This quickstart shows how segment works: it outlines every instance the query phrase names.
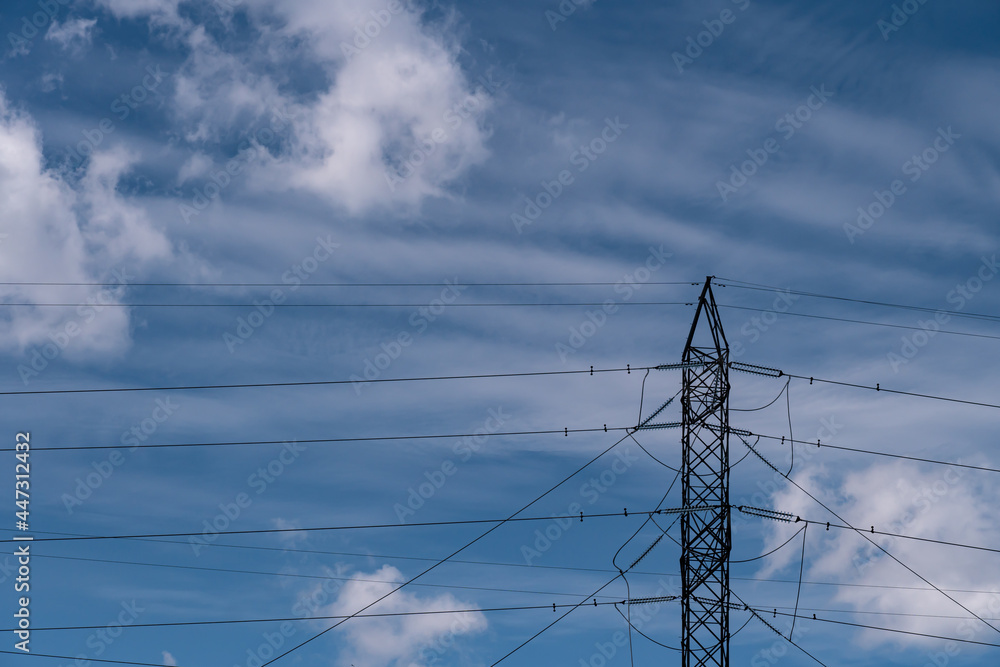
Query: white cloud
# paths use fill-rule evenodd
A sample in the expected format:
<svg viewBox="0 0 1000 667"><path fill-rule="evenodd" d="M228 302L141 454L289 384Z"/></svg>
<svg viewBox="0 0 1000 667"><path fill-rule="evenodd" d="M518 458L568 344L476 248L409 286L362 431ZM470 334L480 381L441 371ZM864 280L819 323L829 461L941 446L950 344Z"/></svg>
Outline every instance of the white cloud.
<svg viewBox="0 0 1000 667"><path fill-rule="evenodd" d="M196 152L184 163L179 171L178 178L178 183L182 185L189 180L199 178L207 173L214 163L208 156L200 152Z"/></svg>
<svg viewBox="0 0 1000 667"><path fill-rule="evenodd" d="M121 150L94 154L81 183L71 187L59 174L44 168L39 133L29 116L11 110L4 94L0 91L0 209L4 210L6 241L0 249L0 282L111 282L114 269L136 272L142 263L167 259L173 254L169 242L150 223L144 212L117 194L118 182L133 157ZM67 323L76 324L64 354L74 355L89 351L104 352L119 351L128 344L128 312L126 308L83 309L23 307L10 309L10 315L0 322L0 347L25 350L30 345L51 343L65 336ZM121 288L109 291L94 287L7 286L0 289L0 299L16 302L85 302L89 299L118 303L122 292Z"/></svg>
<svg viewBox="0 0 1000 667"><path fill-rule="evenodd" d="M487 135L474 117L489 108L492 102L484 90L471 92L453 56L444 46L414 29L411 39L380 49L372 47L338 69L334 86L296 120L295 156L275 162L272 169L279 177L277 182L290 188L314 192L356 213L390 200L416 206L424 197L445 195L444 187L473 165L483 162L489 153L485 145ZM464 119L452 110L463 106L473 113ZM387 177L390 166L397 175Z"/></svg>
<svg viewBox="0 0 1000 667"><path fill-rule="evenodd" d="M184 0L96 0L96 4L104 7L120 18L130 18L149 17L159 20L175 23L178 19L178 7Z"/></svg>
<svg viewBox="0 0 1000 667"><path fill-rule="evenodd" d="M171 653L167 651L163 651L163 663L170 666L174 667L177 665L177 661Z"/></svg>
<svg viewBox="0 0 1000 667"><path fill-rule="evenodd" d="M445 640L451 651L457 650L451 641L459 636L483 631L488 625L481 611L458 614L439 614L368 618L351 621L338 628L347 639L347 646L341 653L339 661L341 665L362 664L373 667L396 667L427 664L423 656L438 640ZM434 597L420 597L403 589L366 610L370 613L390 613L474 608L471 604L462 601L447 593ZM369 581L350 581L343 587L337 600L322 611L320 615L336 615L353 614L394 589L398 584L380 583ZM358 578L402 582L404 578L398 569L387 565L370 574L358 573Z"/></svg>
<svg viewBox="0 0 1000 667"><path fill-rule="evenodd" d="M63 85L64 79L62 74L54 73L47 73L42 76L41 83L42 83L41 87L44 92L52 92Z"/></svg>
<svg viewBox="0 0 1000 667"><path fill-rule="evenodd" d="M81 50L91 45L93 34L93 29L96 24L96 19L68 19L65 23L61 24L54 20L45 36L45 39L59 43L64 50Z"/></svg>
<svg viewBox="0 0 1000 667"><path fill-rule="evenodd" d="M453 26L427 26L418 10L406 9L397 15L387 11L385 2L373 0L345 4L348 9L332 14L307 4L279 1L273 6L310 37L313 51L325 64L334 84L296 119L296 143L293 157L273 165L279 183L291 188L314 192L355 212L392 202L416 206L426 197L446 195L445 187L466 172L470 166L484 162L489 154L482 119L493 103L485 89L471 87L457 61L458 48L447 37ZM385 168L392 167L405 176L389 184Z"/></svg>
<svg viewBox="0 0 1000 667"><path fill-rule="evenodd" d="M846 474L838 485L822 482L817 468L795 474L796 481L858 528L966 544L994 545L1000 537L992 515L1000 494L979 483L976 472L944 467L929 470L908 462L876 465ZM1000 595L989 573L995 571L993 554L872 534L868 537L940 589L984 592L949 593L980 616L995 617L1000 610ZM926 583L862 537L853 532L811 526L808 533L807 570L809 578L875 586L894 586L930 589ZM984 639L986 626L976 621L942 620L913 614L970 617L960 606L935 590L892 589L848 585L839 589L831 604L866 612L911 614L891 618L891 625L907 631ZM831 519L819 505L793 487L775 493L774 508L812 519ZM798 559L798 550L789 545L770 558L760 575L766 576ZM887 642L907 645L927 640L871 631L862 635L868 645ZM774 525L763 550L775 548L802 525ZM858 622L871 623L870 616L861 615Z"/></svg>
<svg viewBox="0 0 1000 667"><path fill-rule="evenodd" d="M267 113L269 109L286 106L290 103L282 97L268 77L256 74L252 63L222 49L202 26L191 28L185 39L190 50L189 57L175 77L174 105L179 120L186 126L184 133L188 142L216 142L221 132L230 131L233 127L249 129L257 119Z"/></svg>
<svg viewBox="0 0 1000 667"><path fill-rule="evenodd" d="M283 139L281 151L267 141L271 156L256 167L255 187L310 192L355 214L379 207L416 207L427 197L447 196L447 187L489 156L483 118L494 104L489 91L469 83L458 61L459 47L449 35L455 31L452 20L430 26L419 11L402 2L398 12L389 11L386 0L351 0L335 3L276 0L252 0L241 4L262 35L252 52L228 52L201 26L182 25L190 55L177 74L173 103L183 135L189 142L213 144L236 127L247 140L267 120ZM304 100L280 89L268 72L278 66L297 66L303 60L326 70L329 85ZM145 2L127 6L118 0L102 0L116 15L162 17L179 3ZM291 126L273 127L275 115L291 117ZM388 177L390 167L400 176Z"/></svg>

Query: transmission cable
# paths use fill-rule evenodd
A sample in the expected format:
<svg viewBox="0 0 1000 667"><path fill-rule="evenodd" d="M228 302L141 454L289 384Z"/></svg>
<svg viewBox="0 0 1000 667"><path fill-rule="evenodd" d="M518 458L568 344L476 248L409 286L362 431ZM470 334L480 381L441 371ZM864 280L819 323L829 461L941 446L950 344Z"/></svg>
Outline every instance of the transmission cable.
<svg viewBox="0 0 1000 667"><path fill-rule="evenodd" d="M743 409L737 408L728 408L732 412L750 412L759 411L767 408L774 404L784 394L788 387L787 381L786 384L772 400L766 404L755 408L747 408Z"/></svg>
<svg viewBox="0 0 1000 667"><path fill-rule="evenodd" d="M819 440L815 441L795 440L796 443L814 446L818 448L825 448L886 457L903 459L918 462L949 466L981 471L1000 473L1000 469L956 462L931 459L858 448L823 443ZM786 436L779 436L760 434L741 429L740 432L760 438L787 441ZM730 429L730 433L736 433L736 430Z"/></svg>
<svg viewBox="0 0 1000 667"><path fill-rule="evenodd" d="M544 521L555 519L570 519L628 517L628 511L588 514L581 513L572 515L510 518L500 519L473 519L427 522L384 524L364 524L295 528L252 529L231 531L216 531L211 535L243 535L327 531L379 529L471 525L495 523L499 524L515 522ZM176 537L190 537L205 536L204 532L181 532L175 533L121 535L89 535L70 537L57 537L37 538L33 542L56 542L141 539ZM670 514L711 509L707 507L658 509L650 511L634 511L633 515ZM0 540L0 543L9 543L17 540Z"/></svg>
<svg viewBox="0 0 1000 667"><path fill-rule="evenodd" d="M48 658L66 660L70 661L74 664L80 660L80 656L69 656L37 653L33 652L26 653L18 651L10 651L0 650L0 654L16 655L25 657ZM132 665L142 667L178 667L161 664L131 661L125 661L104 659L93 657L86 658L88 662L96 662L105 664Z"/></svg>
<svg viewBox="0 0 1000 667"><path fill-rule="evenodd" d="M363 612L435 569L463 551L483 539L507 522L503 522L495 525L448 555L401 584L388 593L380 597L357 611L355 615ZM613 449L627 437L623 436L603 451L592 458L584 464L531 501L510 515L507 519L513 519L523 511L550 493ZM265 667L277 661L327 633L351 619L347 618L340 621L299 643L260 666Z"/></svg>
<svg viewBox="0 0 1000 667"><path fill-rule="evenodd" d="M801 646L795 642L789 637L785 637L779 630L769 623L759 614L757 610L748 605L732 590L731 594L744 605L745 610L748 611L763 624L813 660L824 667L828 667L824 663Z"/></svg>
<svg viewBox="0 0 1000 667"><path fill-rule="evenodd" d="M1000 316L978 313L968 313L956 310L948 310L917 306L891 303L815 293L781 288L742 281L720 278L725 284L713 282L713 285L749 290L777 292L824 299L856 303L931 313L944 313L951 316L992 321L1000 320Z"/></svg>
<svg viewBox="0 0 1000 667"><path fill-rule="evenodd" d="M976 406L1000 409L1000 405L950 397L883 388L878 383L874 386L863 385L841 381L825 379L812 376L803 376L785 372L781 370L742 362L730 362L729 366L732 370L771 377L788 377L810 381L810 384L818 382L901 395L931 399Z"/></svg>
<svg viewBox="0 0 1000 667"><path fill-rule="evenodd" d="M756 561L767 557L778 551L785 546L807 528L803 526L785 541L780 545L769 551L768 552L752 558L737 560L728 560L729 564L738 564Z"/></svg>
<svg viewBox="0 0 1000 667"><path fill-rule="evenodd" d="M869 321L801 313L790 311L783 311L783 315L806 318L849 323L918 331L927 331L922 327ZM1000 340L1000 336L942 329L935 329L934 333ZM757 312L766 312L756 308L719 303L718 308L725 308Z"/></svg>
<svg viewBox="0 0 1000 667"><path fill-rule="evenodd" d="M896 633L905 634L913 636L972 644L997 648L1000 648L1000 644L996 644L968 639L962 639L899 629L882 627L839 620L804 616L800 615L803 620L808 620L874 630ZM787 612L783 612L775 611L776 615L791 616Z"/></svg>
<svg viewBox="0 0 1000 667"><path fill-rule="evenodd" d="M618 605L629 600L618 599L601 602L591 601L597 596L592 594L581 603L563 604L554 603L546 604L479 608L475 607L459 609L382 612L349 615L343 614L299 617L238 619L194 621L182 621L151 623L131 623L123 627L131 629L136 628L189 627L245 624L299 622L330 620L347 620L353 618L380 618L413 617L459 614L548 610L564 608L576 608L580 606L599 606ZM35 632L52 631L73 631L96 630L107 628L107 624L102 625L91 625L36 627L30 629ZM16 628L0 630L0 632L15 632Z"/></svg>
<svg viewBox="0 0 1000 667"><path fill-rule="evenodd" d="M247 383L215 385L194 385L151 387L129 387L39 390L0 391L0 396L98 393L221 389L314 386L324 386L353 384L362 381L349 379L295 382ZM365 379L362 383L380 383L486 379L516 377L528 377L626 372L654 369L660 370L667 369L667 366L640 367L633 369L628 364L625 368L591 369L552 371L544 371L513 373L503 373L397 378L378 378L370 380Z"/></svg>
<svg viewBox="0 0 1000 667"><path fill-rule="evenodd" d="M280 577L332 580L349 582L353 581L388 584L397 583L393 581L367 578L279 572L271 572L223 568L218 568L170 564L91 558L75 556L63 556L32 554L36 558L101 563L200 571ZM579 597L580 593L570 593L516 589L483 587L448 584L414 583L413 586L509 593L571 597Z"/></svg>
<svg viewBox="0 0 1000 667"><path fill-rule="evenodd" d="M873 540L863 531L852 526L831 508L791 478L785 475L772 465L768 463L768 465L801 491L851 529L904 568L927 584L975 618L985 624L996 632L1000 633L1000 629L993 625L938 587ZM740 437L746 447L751 447L748 441ZM758 454L758 458L766 462L764 458Z"/></svg>
<svg viewBox="0 0 1000 667"><path fill-rule="evenodd" d="M616 604L615 610L619 613L629 626L630 630L634 630L637 633L651 642L663 648L678 652L682 649L666 645L652 638L636 627L626 615L621 612L621 611ZM631 658L631 651L630 656Z"/></svg>
<svg viewBox="0 0 1000 667"><path fill-rule="evenodd" d="M82 286L105 287L289 287L289 283L225 283L133 282L102 283L98 282L0 282L0 286ZM614 286L620 284L620 282L493 282L461 283L461 287L514 287L583 286ZM317 287L439 287L448 286L443 283L421 283L417 282L399 283L386 282L380 283L320 283L304 282L296 286L300 288ZM704 281L676 281L670 282L650 281L642 284L652 286L671 285L699 286Z"/></svg>
<svg viewBox="0 0 1000 667"><path fill-rule="evenodd" d="M302 444L400 441L480 437L483 434L469 433L448 433L442 434L398 435L388 436L360 436L356 437L268 440L182 443L158 443L134 445L81 445L32 448L31 452L130 449L154 449L204 447L251 446L284 444ZM605 427L596 428L565 428L526 431L495 432L488 434L493 437L502 436L567 435L571 433L590 433L620 431L629 431L632 427ZM14 452L14 449L4 448L0 452Z"/></svg>
<svg viewBox="0 0 1000 667"><path fill-rule="evenodd" d="M237 308L252 309L258 306L253 303L103 303L97 304L89 303L51 303L10 302L0 303L0 307L63 308L81 308L91 306L126 308ZM403 308L428 309L436 307L434 303L270 303L268 307L279 308ZM461 308L520 307L603 307L606 302L482 302L468 303L456 302L445 305L448 309ZM669 305L692 306L695 302L671 301L620 301L616 306L665 306Z"/></svg>
<svg viewBox="0 0 1000 667"><path fill-rule="evenodd" d="M798 582L794 612L797 616L799 605L802 583L804 568L805 551L807 535L808 523L802 528L802 547L800 563L799 581ZM789 631L789 639L791 640L794 634L795 620L793 617L791 627Z"/></svg>

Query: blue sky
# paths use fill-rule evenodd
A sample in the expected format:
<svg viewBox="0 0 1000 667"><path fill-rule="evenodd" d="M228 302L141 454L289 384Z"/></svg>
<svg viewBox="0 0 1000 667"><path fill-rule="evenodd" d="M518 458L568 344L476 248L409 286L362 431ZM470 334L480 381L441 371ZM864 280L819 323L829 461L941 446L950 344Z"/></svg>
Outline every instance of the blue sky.
<svg viewBox="0 0 1000 667"><path fill-rule="evenodd" d="M0 11L0 289L5 303L91 304L78 307L5 306L0 312L0 391L343 380L349 385L4 397L3 438L30 430L33 447L273 441L271 445L36 452L32 455L32 530L87 535L197 533L214 521L240 531L508 517L616 441L621 432L506 437L495 432L626 427L681 388L678 372L644 372L374 384L363 379L652 366L679 361L703 279L711 274L734 358L800 375L996 403L996 320L963 316L998 312L996 219L1000 202L998 7L982 2L793 3L751 0L657 3L592 1L482 2L259 0L10 0ZM299 618L265 623L34 632L33 653L171 665L259 665L276 643L287 650L330 626L315 616L349 614L486 531L475 525L229 536L194 544L125 540L34 544L31 603L34 627ZM679 431L637 433L524 512L534 516L630 511L630 517L507 524L380 604L380 612L469 609L578 603L617 574L612 558L669 489L680 456ZM766 558L732 565L733 591L753 606L790 612L804 552L800 611L818 617L997 644L997 633L884 555L855 534L812 528ZM800 446L791 477L852 523L939 540L999 547L994 473ZM792 379L786 396L762 411L732 413L732 426L762 433L920 457L998 467L994 410ZM313 666L491 665L555 619L546 609L350 620L274 664ZM793 639L828 665L995 665L997 649L802 619ZM505 660L504 664L630 664L623 619L607 605L578 609ZM893 539L887 550L981 616L999 618L995 554ZM751 454L732 471L731 501L831 521L826 511ZM630 576L603 589L603 601L674 593L681 550L665 538ZM733 664L805 666L814 662L755 620L732 639ZM781 545L799 528L736 515L732 559L754 558ZM731 408L758 408L780 394L785 380L733 373ZM655 641L678 646L681 606L665 602L636 624ZM478 439L286 444L313 439L478 432ZM679 655L633 633L633 661L680 664ZM9 620L17 605L9 556L0 556L0 605ZM925 312L747 288L747 284L928 308ZM661 532L647 524L616 560L631 563ZM3 654L5 665L72 665L71 660ZM761 439L764 457L788 465L788 445ZM275 304L407 304L393 307L271 307ZM156 287L148 283L209 283L211 287ZM393 284L381 287L322 287L321 283ZM549 306L479 307L484 303L543 303ZM14 486L12 452L1 483ZM733 463L748 452L732 438ZM676 484L662 506L680 504Z"/></svg>

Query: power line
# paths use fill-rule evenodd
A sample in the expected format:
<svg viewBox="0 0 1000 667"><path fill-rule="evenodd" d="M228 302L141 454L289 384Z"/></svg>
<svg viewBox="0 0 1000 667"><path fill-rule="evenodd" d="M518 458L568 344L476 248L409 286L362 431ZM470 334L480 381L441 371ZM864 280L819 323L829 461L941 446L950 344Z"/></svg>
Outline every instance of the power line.
<svg viewBox="0 0 1000 667"><path fill-rule="evenodd" d="M362 613L440 566L489 535L507 522L506 521L495 525L414 576L402 583L387 594L381 596L357 611L354 615ZM571 479L623 442L627 436L623 436L601 452L516 511L507 518L512 519L528 508ZM306 645L351 619L347 618L340 621L299 643L260 666L266 667Z"/></svg>
<svg viewBox="0 0 1000 667"><path fill-rule="evenodd" d="M994 321L1000 320L1000 316L978 313L970 313L954 310L939 309L910 305L899 304L815 293L782 288L722 278L722 280L730 284L715 283L721 287L730 287L747 290L766 291L778 293L793 294L799 296L841 301L931 313L944 313L951 316Z"/></svg>
<svg viewBox="0 0 1000 667"><path fill-rule="evenodd" d="M564 619L571 613L580 607L588 604L587 600L593 598L605 588L610 585L620 577L624 577L624 572L619 571L619 573L580 602L573 605L563 614L551 622L494 662L489 667L494 667L505 660L541 635L556 624ZM599 606L595 598L592 606Z"/></svg>
<svg viewBox="0 0 1000 667"><path fill-rule="evenodd" d="M940 545L996 553L1000 553L1000 549L977 545L973 545L895 533L877 530L873 527L869 530L861 530L860 532L869 534L880 535L915 541L938 544ZM796 517L794 523L802 522L808 524L855 531L860 530L850 525L839 525L834 523L817 521Z"/></svg>
<svg viewBox="0 0 1000 667"><path fill-rule="evenodd" d="M279 287L290 287L289 283L191 283L169 282L143 283L138 282L114 283L84 282L0 282L0 286L83 286L106 287ZM622 283L616 282L461 282L461 287L514 287L583 286L614 286ZM443 282L429 283L410 282L406 283L393 283L389 282L377 283L322 283L304 282L295 286L299 288L314 287L440 287L446 286ZM702 281L647 281L642 285L680 285L695 286L700 285Z"/></svg>
<svg viewBox="0 0 1000 667"><path fill-rule="evenodd" d="M807 318L884 327L920 331L927 331L923 327L853 319L802 313L787 310L782 312L782 315ZM941 329L934 329L935 333L1000 340L1000 336ZM759 312L766 312L765 309L718 303L719 308L723 308Z"/></svg>
<svg viewBox="0 0 1000 667"><path fill-rule="evenodd" d="M271 547L251 545L238 545L213 542L204 546L211 547L266 551L372 558L382 558L392 560L406 560L430 562L438 562L437 558L358 552L346 552L302 549L290 547ZM476 565L564 571L570 572L615 573L616 569L562 566L473 560L450 559L450 563L464 565ZM903 590L936 592L934 588L835 582L813 581L802 580L807 585L868 588L887 590ZM753 577L730 577L734 580L768 583L798 584L797 580ZM631 571L633 575L678 577L678 573L639 571ZM189 541L138 539L134 540L162 544L173 544L190 546ZM978 594L988 594L992 591L965 589L949 589L948 592ZM63 534L41 531L34 531L38 534ZM62 557L75 560L87 560L89 559ZM729 561L734 564L743 561ZM52 559L56 556L44 556ZM85 536L73 534L71 536Z"/></svg>
<svg viewBox="0 0 1000 667"><path fill-rule="evenodd" d="M69 656L37 653L33 652L28 653L0 650L0 654L16 655L24 657L46 658L66 660L70 661L74 663L80 659L79 656ZM104 659L93 657L88 657L87 661L107 664L130 665L145 667L173 667L157 663L152 663Z"/></svg>
<svg viewBox="0 0 1000 667"><path fill-rule="evenodd" d="M399 583L394 581L357 577L348 577L324 575L257 571L226 568L218 568L172 564L142 562L92 558L73 556L39 555L35 553L36 558L77 561L110 564L212 572L295 578L331 580L350 582L355 581L369 583L382 583L386 584ZM537 595L546 595L566 597L579 597L578 593L570 593L503 588L498 588L445 584L414 583L415 587L440 588Z"/></svg>
<svg viewBox="0 0 1000 667"><path fill-rule="evenodd" d="M1000 472L1000 469L956 462L939 460L858 448L822 443L820 439L816 441L794 440L795 443L809 445L819 448L826 448L885 457L903 459L912 461L990 472ZM793 441L785 436L766 435L745 431L756 437L786 441Z"/></svg>
<svg viewBox="0 0 1000 667"><path fill-rule="evenodd" d="M928 638L1000 648L1000 644L996 644L974 640L943 636L907 630L883 627L838 620L813 617L798 615L801 619L861 628ZM793 616L785 612L771 612L784 616ZM766 612L769 610L760 610Z"/></svg>
<svg viewBox="0 0 1000 667"><path fill-rule="evenodd" d="M989 408L1000 409L1000 405L942 396L883 388L878 383L874 386L865 385L821 378L812 376L803 376L785 372L781 370L743 362L730 362L730 368L737 371L770 377L788 377L810 381L810 386L814 382L819 382L888 393L943 401Z"/></svg>
<svg viewBox="0 0 1000 667"><path fill-rule="evenodd" d="M672 647L653 639L644 633L632 623L630 619L615 606L615 610L621 615L631 629L649 641L663 648L677 652L681 652L681 648Z"/></svg>
<svg viewBox="0 0 1000 667"><path fill-rule="evenodd" d="M483 434L469 433L381 436L366 436L341 438L293 439L273 440L235 441L188 443L160 443L133 445L82 445L32 448L31 452L125 449L150 449L173 448L244 446L250 446L280 444L302 444L400 441L478 437ZM524 431L496 432L488 434L492 437L508 436L553 435L558 434L610 432L617 431L628 431L633 427L611 427L571 429L566 427L559 429ZM14 452L11 448L0 449L0 452Z"/></svg>
<svg viewBox="0 0 1000 667"><path fill-rule="evenodd" d="M779 636L823 667L827 667L824 663L801 646L794 641L791 637L785 637L780 631L765 620L756 609L748 605L734 592L731 592L733 596L742 603L745 610L750 611L752 615L764 625L774 632Z"/></svg>
<svg viewBox="0 0 1000 667"><path fill-rule="evenodd" d="M831 508L811 493L789 476L781 472L768 462L769 466L780 474L788 481L819 505L894 561L961 608L975 618L1000 634L1000 629L990 623L953 597L921 575L867 535L865 531L860 530L852 526ZM754 451L752 445L740 436L745 446ZM758 458L767 463L763 456L757 454Z"/></svg>
<svg viewBox="0 0 1000 667"><path fill-rule="evenodd" d="M47 303L18 302L14 303L0 303L0 307L59 307L76 308L92 306L126 308L256 308L258 304L250 303L102 303L98 304L88 303ZM437 304L421 303L272 303L267 307L282 308L427 308L437 307ZM507 302L471 303L458 302L446 304L446 308L525 307L597 307L604 306L606 302ZM616 306L664 306L669 305L692 306L693 302L655 301L657 302L621 301Z"/></svg>
<svg viewBox="0 0 1000 667"><path fill-rule="evenodd" d="M913 618L924 618L950 620L966 620L966 616L932 614L924 614L900 612L889 612L858 609L849 610L843 609L807 608L803 607L799 611L807 611L821 613L832 613L887 616L893 616ZM792 609L792 607L783 606L779 606L771 609ZM1000 621L1000 618L993 618L991 617L986 620Z"/></svg>
<svg viewBox="0 0 1000 667"><path fill-rule="evenodd" d="M366 558L380 558L394 560L405 560L431 562L438 562L438 558L369 553L365 552L346 552L304 549L289 547L271 547L252 545L241 545L212 542L203 546L212 547L250 550L342 556L348 556ZM612 573L617 571L613 569L560 566L503 562L452 559L448 562L455 564L482 565L501 567L509 567L579 572ZM189 542L184 541L160 539L136 539L135 541L159 544L172 544L190 546ZM635 572L635 574L654 576L677 576L676 574L652 572ZM86 537L86 535L48 532L44 531L33 531L37 534L44 534L65 535L79 537Z"/></svg>
<svg viewBox="0 0 1000 667"><path fill-rule="evenodd" d="M871 386L813 377L809 377L787 373L784 374L789 377L806 380L810 380L810 385L813 381L837 385L908 396L924 398L943 401L989 408L1000 409L1000 405L988 403L935 395L882 388L878 382L874 387Z"/></svg>
<svg viewBox="0 0 1000 667"><path fill-rule="evenodd" d="M477 613L487 613L517 611L551 610L563 608L577 608L581 606L592 606L596 607L620 604L627 604L632 601L618 598L612 601L588 602L593 596L588 596L582 603L550 604L438 610L427 610L403 612L378 612L350 615L322 615L302 617L240 619L205 621L187 621L148 623L131 623L122 627L137 628L183 627L288 622L296 622L330 620L347 620L353 618L376 618L409 617ZM76 631L106 628L107 624L89 626L85 625L71 626L31 627L32 631L38 632L47 631ZM0 630L0 632L12 632L17 628Z"/></svg>
<svg viewBox="0 0 1000 667"><path fill-rule="evenodd" d="M354 384L457 380L506 378L511 377L531 377L604 373L640 371L649 369L664 370L674 367L670 365L631 368L628 364L625 368L590 369L586 370L540 371L516 373L502 373L396 378L378 378L370 380L333 380L293 382L247 383L216 385L193 385L150 387L130 387L7 391L0 391L0 396L100 393L221 389L315 386L325 386Z"/></svg>
<svg viewBox="0 0 1000 667"><path fill-rule="evenodd" d="M805 530L805 526L796 532L784 542L782 544L767 552L758 556L752 558L737 560L729 560L729 564L737 564L751 562L762 559L778 551L794 539ZM756 517L760 515L752 515Z"/></svg>
<svg viewBox="0 0 1000 667"><path fill-rule="evenodd" d="M214 531L211 535L242 535L349 530L431 527L538 521L549 521L555 519L581 520L591 518L629 517L628 510L624 512L589 514L581 513L574 515L511 518L507 519L475 519L429 522L382 524L366 524L318 527L261 529L230 531ZM178 533L97 536L89 535L84 536L37 538L34 542L55 542L109 540L163 538L172 537L190 537L205 536L204 532L193 533L184 532ZM704 511L714 508L707 507L697 507L675 508L633 512L632 515L642 515L669 514ZM0 540L0 543L10 543L16 540Z"/></svg>
<svg viewBox="0 0 1000 667"><path fill-rule="evenodd" d="M175 443L158 443L134 445L78 445L34 448L32 452L75 451L83 450L148 449L213 447L244 446L257 446L292 443L299 444L341 443L449 439L472 437L479 435L472 433L450 433L446 434L430 434L301 439ZM824 443L820 440L811 441L758 433L739 428L740 433L783 442L792 442L811 446L939 465L989 472L1000 473L1000 469L951 461L941 460ZM627 431L633 436L635 427L607 427L596 428L571 428L500 432L489 434L495 437L513 437L528 436ZM9 448L0 448L0 452L14 452ZM649 455L648 451L636 440L637 445ZM676 470L664 463L657 461L666 467Z"/></svg>

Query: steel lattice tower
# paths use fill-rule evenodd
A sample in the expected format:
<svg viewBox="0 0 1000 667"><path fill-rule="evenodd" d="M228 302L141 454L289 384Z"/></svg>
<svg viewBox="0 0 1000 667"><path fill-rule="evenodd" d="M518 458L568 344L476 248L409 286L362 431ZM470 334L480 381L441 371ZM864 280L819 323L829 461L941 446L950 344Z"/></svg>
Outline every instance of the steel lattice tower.
<svg viewBox="0 0 1000 667"><path fill-rule="evenodd" d="M729 667L729 613L730 597L728 561L731 547L731 532L729 502L728 401L730 388L728 376L729 349L711 287L712 277L707 277L683 354L684 367L682 393L682 482L683 508L709 507L682 513L682 666L687 667Z"/></svg>

